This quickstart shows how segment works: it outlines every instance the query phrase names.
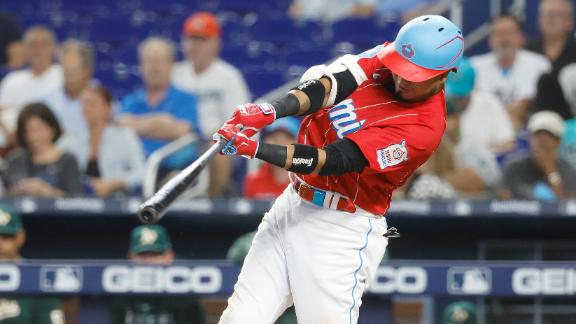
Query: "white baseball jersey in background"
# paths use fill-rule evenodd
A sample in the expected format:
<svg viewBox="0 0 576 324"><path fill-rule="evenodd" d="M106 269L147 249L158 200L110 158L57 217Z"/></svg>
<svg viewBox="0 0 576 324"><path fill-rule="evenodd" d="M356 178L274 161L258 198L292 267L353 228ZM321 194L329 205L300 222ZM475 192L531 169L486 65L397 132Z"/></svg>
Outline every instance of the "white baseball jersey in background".
<svg viewBox="0 0 576 324"><path fill-rule="evenodd" d="M198 96L198 106L197 110L201 125L201 129L205 138L210 138L232 114L237 105L243 104L250 101L250 94L247 86L239 70L228 63L220 59L216 59L202 74L196 74L193 65L187 61L180 62L175 65L172 75L172 80L174 85L186 91L188 91Z"/></svg>

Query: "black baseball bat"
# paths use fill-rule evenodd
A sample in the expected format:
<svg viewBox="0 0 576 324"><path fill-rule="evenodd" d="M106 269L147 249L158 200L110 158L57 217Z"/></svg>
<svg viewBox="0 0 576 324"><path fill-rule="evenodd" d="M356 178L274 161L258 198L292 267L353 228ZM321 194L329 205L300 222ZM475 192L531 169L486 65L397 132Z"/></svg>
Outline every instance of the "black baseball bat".
<svg viewBox="0 0 576 324"><path fill-rule="evenodd" d="M155 223L161 219L171 204L183 193L218 152L220 152L225 144L224 140L215 143L205 152L201 156L171 179L164 185L151 197L140 206L138 215L141 222L148 224Z"/></svg>

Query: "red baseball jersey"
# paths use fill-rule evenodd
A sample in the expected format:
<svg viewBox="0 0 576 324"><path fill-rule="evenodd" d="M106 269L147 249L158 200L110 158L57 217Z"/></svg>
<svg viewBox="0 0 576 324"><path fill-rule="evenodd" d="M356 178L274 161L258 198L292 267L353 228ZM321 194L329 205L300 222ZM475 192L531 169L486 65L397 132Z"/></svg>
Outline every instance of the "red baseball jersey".
<svg viewBox="0 0 576 324"><path fill-rule="evenodd" d="M308 184L317 188L337 192L351 199L356 206L378 215L383 215L389 208L393 190L403 185L409 176L430 157L439 144L445 129L446 117L444 90L423 101L413 103L400 101L394 96L392 76L376 55L385 44L358 55L358 63L368 80L362 83L348 98L337 104L323 109L305 118L299 131L298 142L321 148L339 139L346 138L354 141L363 153L369 164L362 172L328 176L296 174Z"/></svg>

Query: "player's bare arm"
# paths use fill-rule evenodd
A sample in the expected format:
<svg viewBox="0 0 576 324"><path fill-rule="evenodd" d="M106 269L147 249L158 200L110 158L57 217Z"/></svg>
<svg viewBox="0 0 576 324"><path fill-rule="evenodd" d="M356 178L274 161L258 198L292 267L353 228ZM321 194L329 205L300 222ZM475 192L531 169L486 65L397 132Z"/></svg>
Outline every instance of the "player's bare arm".
<svg viewBox="0 0 576 324"><path fill-rule="evenodd" d="M192 130L188 123L177 119L165 113L159 113L157 114L153 114L149 116L135 116L127 114L121 116L116 119L116 123L121 126L130 127L136 130L139 135L160 139L170 139L168 140L176 139L188 133Z"/></svg>

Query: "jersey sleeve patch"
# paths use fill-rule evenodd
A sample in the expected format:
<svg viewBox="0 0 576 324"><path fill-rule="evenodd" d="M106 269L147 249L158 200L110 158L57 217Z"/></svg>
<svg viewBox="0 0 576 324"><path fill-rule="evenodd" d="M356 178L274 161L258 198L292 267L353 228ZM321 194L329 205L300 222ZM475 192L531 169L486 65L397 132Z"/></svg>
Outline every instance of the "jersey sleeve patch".
<svg viewBox="0 0 576 324"><path fill-rule="evenodd" d="M406 140L402 140L401 142L396 144L392 144L384 148L376 150L376 158L379 165L382 170L392 166L394 166L408 160L408 151L406 145Z"/></svg>

